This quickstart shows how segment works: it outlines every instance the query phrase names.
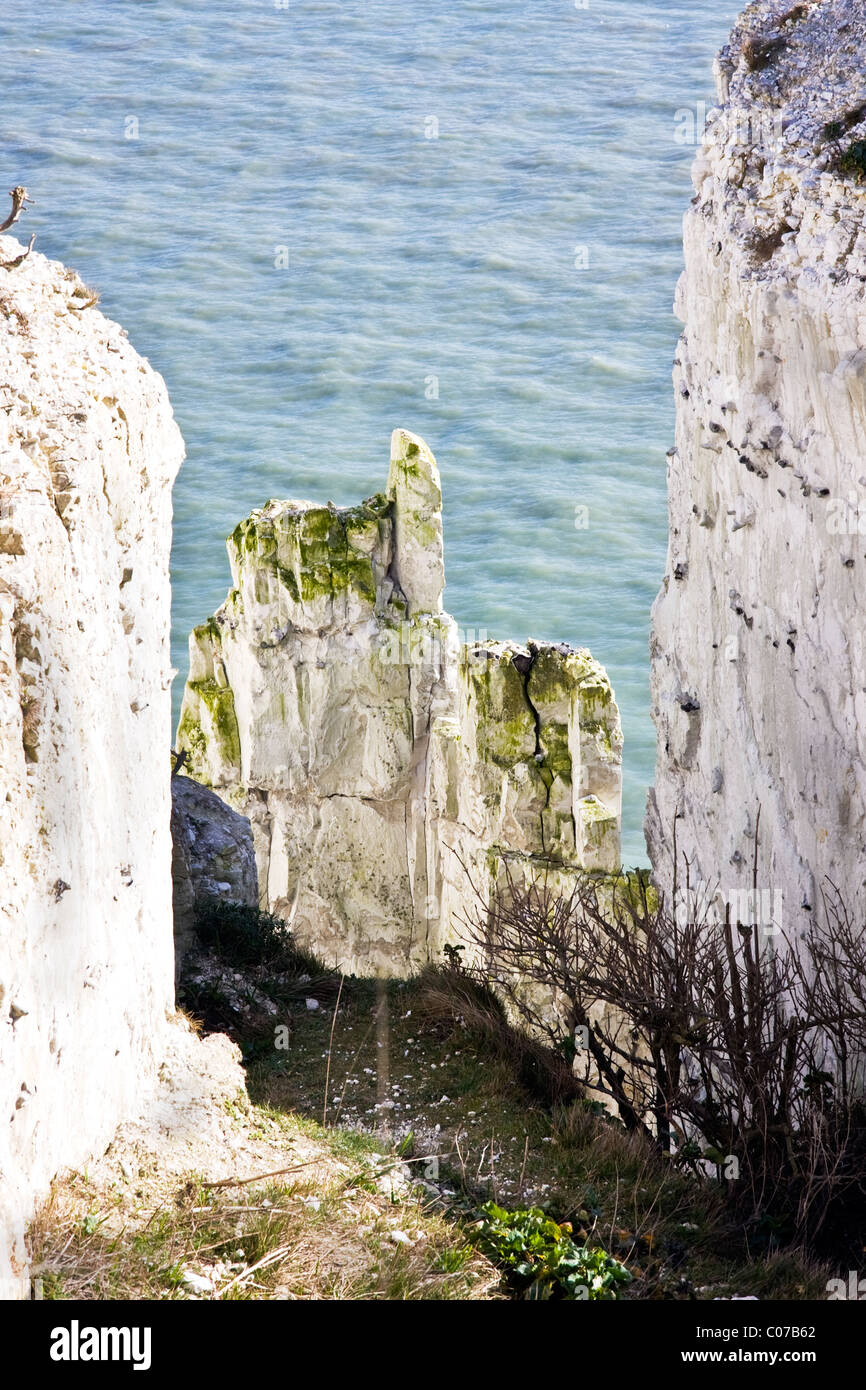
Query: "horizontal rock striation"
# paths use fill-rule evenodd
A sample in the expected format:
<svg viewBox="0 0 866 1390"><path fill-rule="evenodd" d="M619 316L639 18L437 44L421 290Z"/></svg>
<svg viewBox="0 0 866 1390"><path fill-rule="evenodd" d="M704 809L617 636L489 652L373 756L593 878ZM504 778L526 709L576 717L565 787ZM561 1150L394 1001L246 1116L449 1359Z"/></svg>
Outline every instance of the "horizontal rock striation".
<svg viewBox="0 0 866 1390"><path fill-rule="evenodd" d="M184 451L162 380L131 347L123 330L103 317L75 274L35 253L13 266L25 249L9 237L0 237L0 577L0 1075L0 1296L22 1291L27 1268L22 1233L34 1203L58 1168L82 1162L109 1138L156 1064L173 1000L169 815L169 561L172 483Z"/></svg>
<svg viewBox="0 0 866 1390"><path fill-rule="evenodd" d="M766 2L748 7L717 63L719 100L693 171L695 195L685 219L685 269L677 293L677 311L685 326L675 367L677 430L669 468L670 539L667 572L653 615L652 692L659 743L655 790L648 809L647 838L657 875L669 885L674 817L680 849L692 860L692 878L720 887L725 897L751 886L759 808L758 873L763 902L782 903L783 925L796 932L829 877L856 911L863 906L866 875L866 648L863 619L866 576L866 15L854 0L795 5Z"/></svg>
<svg viewBox="0 0 866 1390"><path fill-rule="evenodd" d="M442 609L444 581L440 480L435 461L423 441L400 429L394 432L388 489L353 508L273 501L239 525L227 542L234 586L219 612L190 636L190 667L176 743L188 752L190 772L250 818L253 825L262 903L290 919L301 940L350 972L405 973L453 940L476 887L487 888L503 852L601 871L618 869L622 740L618 713L608 678L588 652L561 645L461 641L457 625Z"/></svg>

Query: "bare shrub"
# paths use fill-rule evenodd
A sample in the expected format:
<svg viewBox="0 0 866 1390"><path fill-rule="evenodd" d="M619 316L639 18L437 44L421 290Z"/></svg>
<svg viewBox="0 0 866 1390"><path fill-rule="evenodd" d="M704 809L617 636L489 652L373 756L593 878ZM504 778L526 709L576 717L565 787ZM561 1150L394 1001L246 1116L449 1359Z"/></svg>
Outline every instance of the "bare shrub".
<svg viewBox="0 0 866 1390"><path fill-rule="evenodd" d="M716 1177L747 1221L800 1238L815 1238L841 1196L866 1200L863 1082L866 1060L866 938L829 883L809 925L795 941L780 930L769 937L761 924L713 917L710 901L697 911L686 874L666 902L643 873L607 878L577 872L564 892L560 865L528 877L506 860L495 893L476 893L476 905L465 921L480 977L487 981L535 1036L542 1036L570 1060L584 1085L613 1105L627 1130L643 1136L682 1166Z"/></svg>

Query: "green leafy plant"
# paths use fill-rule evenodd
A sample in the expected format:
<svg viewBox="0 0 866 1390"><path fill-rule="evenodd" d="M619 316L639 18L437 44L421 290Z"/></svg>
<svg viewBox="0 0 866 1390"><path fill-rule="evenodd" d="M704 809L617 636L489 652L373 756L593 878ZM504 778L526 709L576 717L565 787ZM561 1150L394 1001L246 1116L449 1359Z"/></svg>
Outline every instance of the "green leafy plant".
<svg viewBox="0 0 866 1390"><path fill-rule="evenodd" d="M461 973L465 968L462 953L466 948L461 945L456 945L446 943L443 948L443 953L445 957L448 968Z"/></svg>
<svg viewBox="0 0 866 1390"><path fill-rule="evenodd" d="M629 1283L632 1277L626 1267L601 1249L577 1245L571 1237L571 1226L567 1223L558 1223L538 1208L520 1208L509 1211L489 1201L482 1208L482 1220L475 1226L475 1239L479 1249L503 1269L506 1281L515 1292L530 1300L615 1300L621 1287Z"/></svg>
<svg viewBox="0 0 866 1390"><path fill-rule="evenodd" d="M866 140L861 139L853 141L842 155L839 162L839 167L842 172L854 175L858 181L863 181L866 176Z"/></svg>

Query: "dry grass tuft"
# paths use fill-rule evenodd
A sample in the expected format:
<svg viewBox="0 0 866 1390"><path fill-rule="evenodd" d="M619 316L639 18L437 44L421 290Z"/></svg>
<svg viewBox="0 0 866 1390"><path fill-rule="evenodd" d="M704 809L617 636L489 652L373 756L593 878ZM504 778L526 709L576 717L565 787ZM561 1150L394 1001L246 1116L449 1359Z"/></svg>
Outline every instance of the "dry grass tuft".
<svg viewBox="0 0 866 1390"><path fill-rule="evenodd" d="M420 1020L428 1027L438 1027L451 1031L456 1026L468 1032L483 1049L499 1060L507 1061L513 1073L532 1098L549 1107L580 1097L583 1090L564 1058L547 1046L509 1023L503 1005L492 990L462 969L430 965L418 976L418 994L415 1008Z"/></svg>
<svg viewBox="0 0 866 1390"><path fill-rule="evenodd" d="M33 1273L43 1298L65 1300L148 1300L353 1299L417 1300L488 1299L498 1297L499 1273L464 1240L459 1229L430 1208L424 1195L408 1188L400 1201L386 1196L380 1178L392 1159L359 1153L353 1141L335 1132L323 1137L318 1156L288 1181L239 1185L206 1185L193 1173L168 1198L148 1190L147 1180L133 1192L120 1181L98 1187L84 1174L71 1174L57 1181L29 1231Z"/></svg>
<svg viewBox="0 0 866 1390"><path fill-rule="evenodd" d="M82 283L72 291L72 299L68 303L67 307L71 310L78 312L97 305L100 299L100 292L94 288L87 286Z"/></svg>

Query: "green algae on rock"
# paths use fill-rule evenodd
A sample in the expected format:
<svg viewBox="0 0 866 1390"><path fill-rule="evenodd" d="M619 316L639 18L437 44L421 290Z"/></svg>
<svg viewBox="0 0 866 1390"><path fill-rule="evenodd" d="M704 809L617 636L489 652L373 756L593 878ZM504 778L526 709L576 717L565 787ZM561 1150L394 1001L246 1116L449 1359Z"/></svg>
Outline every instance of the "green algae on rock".
<svg viewBox="0 0 866 1390"><path fill-rule="evenodd" d="M403 975L458 938L475 888L485 892L499 882L503 855L518 855L529 872L617 872L619 865L622 733L608 676L587 650L538 641L523 644L461 633L443 607L444 569L440 479L435 459L423 441L403 430L394 431L387 490L352 508L273 499L237 527L227 542L234 586L220 612L194 630L177 742L188 754L190 773L250 817L255 840L261 901L271 911L291 916L299 940L347 971Z"/></svg>

